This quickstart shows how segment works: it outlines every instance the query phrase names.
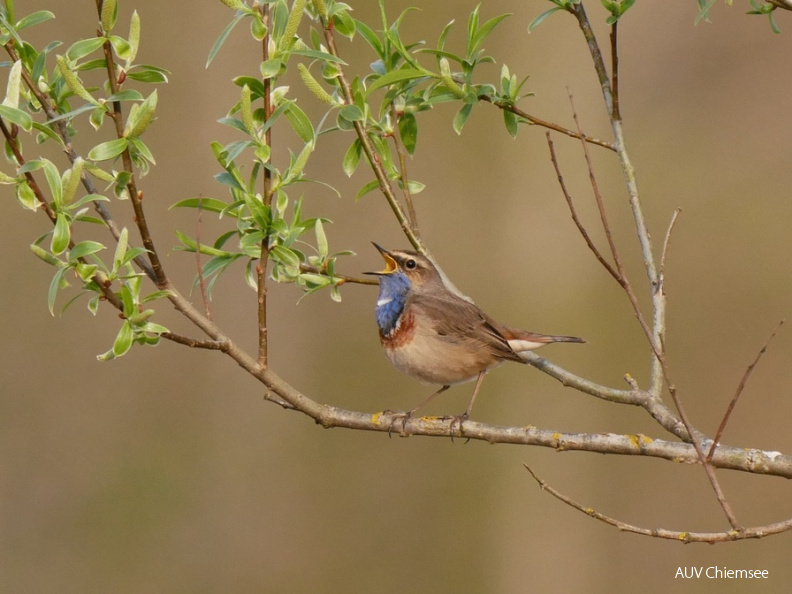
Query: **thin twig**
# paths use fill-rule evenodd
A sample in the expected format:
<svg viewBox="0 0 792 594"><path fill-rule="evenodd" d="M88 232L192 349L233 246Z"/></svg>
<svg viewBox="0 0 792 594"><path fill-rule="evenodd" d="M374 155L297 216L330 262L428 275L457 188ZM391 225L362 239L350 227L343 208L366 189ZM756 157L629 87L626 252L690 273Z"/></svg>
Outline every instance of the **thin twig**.
<svg viewBox="0 0 792 594"><path fill-rule="evenodd" d="M399 119L399 115L396 110L395 106L391 103L390 110L392 119L394 124L392 136L399 160L399 172L402 189L408 215L413 232L420 238L420 233L418 228L417 215L414 206L411 192L409 188L409 178L407 171L406 150L402 140L400 130L398 125Z"/></svg>
<svg viewBox="0 0 792 594"><path fill-rule="evenodd" d="M364 123L357 119L353 124L358 138L361 143L363 150L379 184L379 188L388 203L405 235L413 247L421 254L428 255L428 251L417 234L412 229L409 218L405 213L394 193L386 172L367 132ZM329 53L337 58L340 58L333 30L332 22L323 17L321 19L323 30ZM337 64L338 80L345 103L350 105L354 103L351 87L344 71L340 64Z"/></svg>
<svg viewBox="0 0 792 594"><path fill-rule="evenodd" d="M770 343L786 320L783 319L778 322L769 336L751 363L749 364L738 385L735 393L727 408L723 418L718 428L707 456L707 462L711 461L717 447L727 424L739 398L744 389L749 378L760 359L766 351Z"/></svg>
<svg viewBox="0 0 792 594"><path fill-rule="evenodd" d="M166 332L161 334L162 337L173 342L187 346L192 348L196 348L212 350L227 351L230 343L229 341L203 340L187 337L171 332Z"/></svg>
<svg viewBox="0 0 792 594"><path fill-rule="evenodd" d="M652 365L651 381L653 393L659 396L660 376L664 377L671 397L688 432L693 445L719 503L732 527L736 530L742 529L728 503L711 464L708 463L699 437L694 431L671 379L662 339L665 329L665 299L655 261L650 238L640 202L635 172L627 152L621 120L614 117L613 94L600 48L582 2L568 6L568 10L575 16L588 45L590 51L614 134L616 147L624 174L646 270L652 289L652 298L654 309L654 324L651 332L643 320L642 325L655 355ZM628 283L625 289L637 313L637 300Z"/></svg>
<svg viewBox="0 0 792 594"><path fill-rule="evenodd" d="M622 287L631 303L634 314L638 320L656 357L660 357L662 345L656 343L655 338L644 316L636 295L629 281L611 230L604 203L594 171L593 164L587 143L581 139L581 145L587 166L590 181L603 228L616 268L617 273L614 277ZM568 89L569 99L575 124L580 136L584 136L582 130L574 103L574 98Z"/></svg>
<svg viewBox="0 0 792 594"><path fill-rule="evenodd" d="M202 217L202 206L203 200L198 200L198 211L196 225L196 236L195 240L196 244L196 260L197 272L202 299L204 306L204 312L207 319L212 321L212 313L205 280L203 273L203 269L201 259L201 244L200 240Z"/></svg>
<svg viewBox="0 0 792 594"><path fill-rule="evenodd" d="M664 279L666 257L670 243L671 236L678 217L681 212L682 208L676 208L674 211L665 235L662 247L660 265L659 271L660 283L662 286Z"/></svg>
<svg viewBox="0 0 792 594"><path fill-rule="evenodd" d="M615 146L612 144L594 137L583 135L582 137L579 133L554 123L546 121L531 115L513 105L498 101L494 101L488 96L481 95L477 98L481 101L488 102L505 111L511 112L535 125L553 130L573 138L581 139L589 143L614 151L616 150Z"/></svg>
<svg viewBox="0 0 792 594"><path fill-rule="evenodd" d="M619 81L618 68L619 64L618 47L618 20L612 24L610 33L611 49L611 68L612 72L611 77L612 82L611 84L613 96L613 108L612 117L616 120L621 120L621 116L619 106Z"/></svg>
<svg viewBox="0 0 792 594"><path fill-rule="evenodd" d="M169 282L154 244L153 238L149 229L144 209L142 204L143 194L138 190L130 151L128 147L120 154L124 169L129 175L129 180L126 186L134 213L134 220L139 232L155 277L155 281L159 289L166 289ZM111 94L115 95L119 92L120 86L117 76L112 44L107 39L103 45L108 82ZM117 138L124 138L124 120L121 101L115 100L113 104L113 110L107 112L114 122ZM96 0L98 14L101 18L102 0Z"/></svg>
<svg viewBox="0 0 792 594"><path fill-rule="evenodd" d="M267 273L269 257L269 237L265 236L260 245L261 251L259 261L256 267L257 281L258 343L258 363L262 368L266 368L268 364L268 332L267 309ZM262 63L266 63L269 58L270 26L270 5L265 3L259 8L266 28L266 32L262 41ZM269 167L264 167L263 178L263 200L266 207L270 209L272 200L272 174ZM271 79L266 77L263 81L264 124L266 124L272 114L271 97ZM267 147L272 148L271 126L265 131L265 143Z"/></svg>
<svg viewBox="0 0 792 594"><path fill-rule="evenodd" d="M339 274L335 274L331 277L334 279L341 279L339 284L350 283L375 286L379 285L379 281L375 279L348 276ZM299 267L302 272L307 272L317 274L327 275L327 270L303 263L301 263Z"/></svg>
<svg viewBox="0 0 792 594"><path fill-rule="evenodd" d="M49 120L55 119L59 115L50 102L48 96L35 84L27 70L23 68L21 74L27 88L36 98ZM52 123L65 148L65 153L70 162L74 163L78 156L71 143L71 137L65 121L61 119ZM113 238L117 242L121 234L121 230L116 223L104 203L100 201L93 201L94 208L104 222ZM135 264L156 284L156 276L154 270L142 254L134 258ZM94 195L99 194L90 178L84 172L80 182L89 194ZM14 47L9 43L4 46L12 61L18 61L19 57Z"/></svg>
<svg viewBox="0 0 792 594"><path fill-rule="evenodd" d="M534 472L529 466L524 464L524 466L538 484L540 488L567 505L595 519L624 531L641 535L678 541L685 544L695 542L711 543L761 538L767 536L787 531L792 530L792 519L772 524L757 527L745 528L740 531L733 530L725 532L704 533L700 532L674 531L661 528L650 529L637 526L618 520L601 513L590 507L586 507L551 486Z"/></svg>
<svg viewBox="0 0 792 594"><path fill-rule="evenodd" d="M106 274L98 269L90 279L99 287L103 298L120 311L123 311L123 305L120 299L112 289ZM51 205L47 201L39 185L31 172L25 172L26 182L32 191L42 210L48 217L52 223L56 222L57 216ZM1 117L0 120L0 129L6 141L6 145L10 147L17 165L21 168L26 162L20 150L16 139ZM75 245L74 239L70 238L68 245L70 251ZM83 256L77 260L84 264L89 264Z"/></svg>
<svg viewBox="0 0 792 594"><path fill-rule="evenodd" d="M613 267L604 257L594 243L578 216L571 195L568 191L558 162L550 132L546 132L546 138L550 153L551 161L555 170L560 187L565 198L573 220L575 224L587 245L596 258L613 278L619 282L619 274Z"/></svg>

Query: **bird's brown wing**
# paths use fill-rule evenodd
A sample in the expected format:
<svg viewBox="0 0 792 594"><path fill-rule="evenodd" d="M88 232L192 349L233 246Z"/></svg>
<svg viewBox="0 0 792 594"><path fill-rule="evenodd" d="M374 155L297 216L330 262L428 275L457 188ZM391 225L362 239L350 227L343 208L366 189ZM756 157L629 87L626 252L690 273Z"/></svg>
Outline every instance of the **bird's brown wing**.
<svg viewBox="0 0 792 594"><path fill-rule="evenodd" d="M500 325L475 305L451 293L444 293L443 295L413 294L410 298L410 305L434 322L434 329L438 335L452 342L471 343L476 348L485 349L498 358L523 362L509 345L507 339L500 331Z"/></svg>

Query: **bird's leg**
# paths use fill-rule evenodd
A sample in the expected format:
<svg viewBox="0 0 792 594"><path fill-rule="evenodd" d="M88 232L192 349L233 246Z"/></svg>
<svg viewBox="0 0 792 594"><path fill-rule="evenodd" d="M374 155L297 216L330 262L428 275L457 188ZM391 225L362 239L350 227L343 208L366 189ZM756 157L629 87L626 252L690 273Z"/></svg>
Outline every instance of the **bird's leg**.
<svg viewBox="0 0 792 594"><path fill-rule="evenodd" d="M452 418L450 429L452 440L454 436L454 426L458 424L459 435L462 436L462 425L464 421L468 419L472 410L477 395L486 373L486 370L479 372L471 399L465 412L461 415Z"/></svg>
<svg viewBox="0 0 792 594"><path fill-rule="evenodd" d="M395 414L388 431L389 437L390 437L395 423L397 419L402 419L402 425L400 433L405 431L407 422L417 410L425 406L426 405L439 395L450 388L450 385L445 385L433 393L427 398L421 402L415 407L407 412Z"/></svg>

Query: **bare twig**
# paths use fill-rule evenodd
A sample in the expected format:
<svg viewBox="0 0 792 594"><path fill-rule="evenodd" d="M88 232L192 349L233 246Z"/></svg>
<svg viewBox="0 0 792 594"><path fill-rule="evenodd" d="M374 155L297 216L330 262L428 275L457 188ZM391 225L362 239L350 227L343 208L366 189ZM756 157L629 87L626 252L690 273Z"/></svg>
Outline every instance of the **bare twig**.
<svg viewBox="0 0 792 594"><path fill-rule="evenodd" d="M709 481L726 516L732 527L736 530L742 529L728 503L711 464L707 460L699 437L694 431L671 379L662 339L665 329L665 299L660 276L657 270L648 229L640 203L635 172L627 152L621 120L614 116L613 92L599 45L582 3L572 4L568 9L577 19L590 51L614 134L616 147L621 163L629 195L639 241L641 245L646 270L652 289L652 298L654 310L654 323L651 332L645 321L641 323L655 355L652 365L651 384L653 393L658 395L661 387L661 377L665 378L671 398L688 433ZM637 314L641 313L637 307L637 299L627 283L625 289ZM622 270L617 260L617 269ZM615 54L618 48L613 49ZM583 143L585 150L587 145Z"/></svg>
<svg viewBox="0 0 792 594"><path fill-rule="evenodd" d="M203 340L187 337L171 332L166 332L160 335L166 339L176 343L184 345L192 348L196 348L212 350L227 351L230 343L228 340L224 342L212 340Z"/></svg>
<svg viewBox="0 0 792 594"><path fill-rule="evenodd" d="M757 527L745 528L739 531L733 530L722 532L705 533L701 532L675 531L659 528L650 529L637 526L618 520L601 513L590 507L586 507L551 486L534 472L528 465L523 465L538 484L540 488L567 505L593 518L624 531L651 537L675 540L685 544L695 542L714 543L759 538L792 530L792 519L772 524Z"/></svg>
<svg viewBox="0 0 792 594"><path fill-rule="evenodd" d="M657 343L653 334L642 312L636 295L629 281L618 250L613 237L603 200L594 171L592 161L587 143L581 139L581 144L587 166L590 181L603 228L616 268L617 273L614 277L623 289L631 303L634 314L639 322L656 357L660 357L661 344ZM574 121L581 138L583 135L572 94L568 91Z"/></svg>
<svg viewBox="0 0 792 594"><path fill-rule="evenodd" d="M769 336L751 363L749 364L738 385L735 393L729 404L722 420L718 428L707 456L707 462L711 461L717 447L727 424L738 400L749 378L760 359L767 349L769 344L785 321L784 318L778 322Z"/></svg>
<svg viewBox="0 0 792 594"><path fill-rule="evenodd" d="M665 267L666 257L670 243L671 236L678 217L681 212L681 208L676 208L674 211L665 235L662 247L660 264L659 273L661 288L664 280Z"/></svg>
<svg viewBox="0 0 792 594"><path fill-rule="evenodd" d="M335 279L341 279L339 284L348 283L377 286L380 282L375 279L348 276L339 274L334 274L332 278ZM301 263L299 268L303 272L308 272L310 273L327 275L327 271L323 269L303 263Z"/></svg>
<svg viewBox="0 0 792 594"><path fill-rule="evenodd" d="M610 37L611 45L611 68L612 72L611 77L611 82L613 97L613 106L612 117L616 120L621 120L621 116L619 106L619 81L618 68L619 64L618 47L618 20L611 25Z"/></svg>
<svg viewBox="0 0 792 594"><path fill-rule="evenodd" d="M554 123L546 121L531 115L513 105L508 104L500 101L494 101L489 97L482 95L478 97L479 100L488 102L503 110L508 111L530 122L531 124L550 129L570 137L580 139L592 144L614 151L616 150L613 144L594 137L584 135L582 136L577 132Z"/></svg>
<svg viewBox="0 0 792 594"><path fill-rule="evenodd" d="M568 191L562 175L555 151L550 132L546 132L546 137L552 163L556 173L558 181L565 198L573 220L587 245L596 258L613 278L619 282L619 274L613 267L604 257L594 243L578 216L571 195Z"/></svg>

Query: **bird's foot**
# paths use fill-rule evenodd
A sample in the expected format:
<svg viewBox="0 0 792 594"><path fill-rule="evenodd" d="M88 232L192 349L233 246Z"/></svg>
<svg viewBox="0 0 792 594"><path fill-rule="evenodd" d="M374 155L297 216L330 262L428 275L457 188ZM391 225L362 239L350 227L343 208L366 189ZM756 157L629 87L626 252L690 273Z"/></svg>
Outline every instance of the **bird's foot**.
<svg viewBox="0 0 792 594"><path fill-rule="evenodd" d="M397 412L389 410L384 411L384 412L392 415L393 417L388 428L388 437L391 438L395 427L400 420L402 425L398 431L399 435L403 436L407 436L406 429L407 423L414 413L414 410L403 412Z"/></svg>
<svg viewBox="0 0 792 594"><path fill-rule="evenodd" d="M463 422L469 419L468 411L460 415L450 417L451 422L449 428L450 436L453 443L455 436L460 437L464 437ZM466 442L470 441L469 437Z"/></svg>

